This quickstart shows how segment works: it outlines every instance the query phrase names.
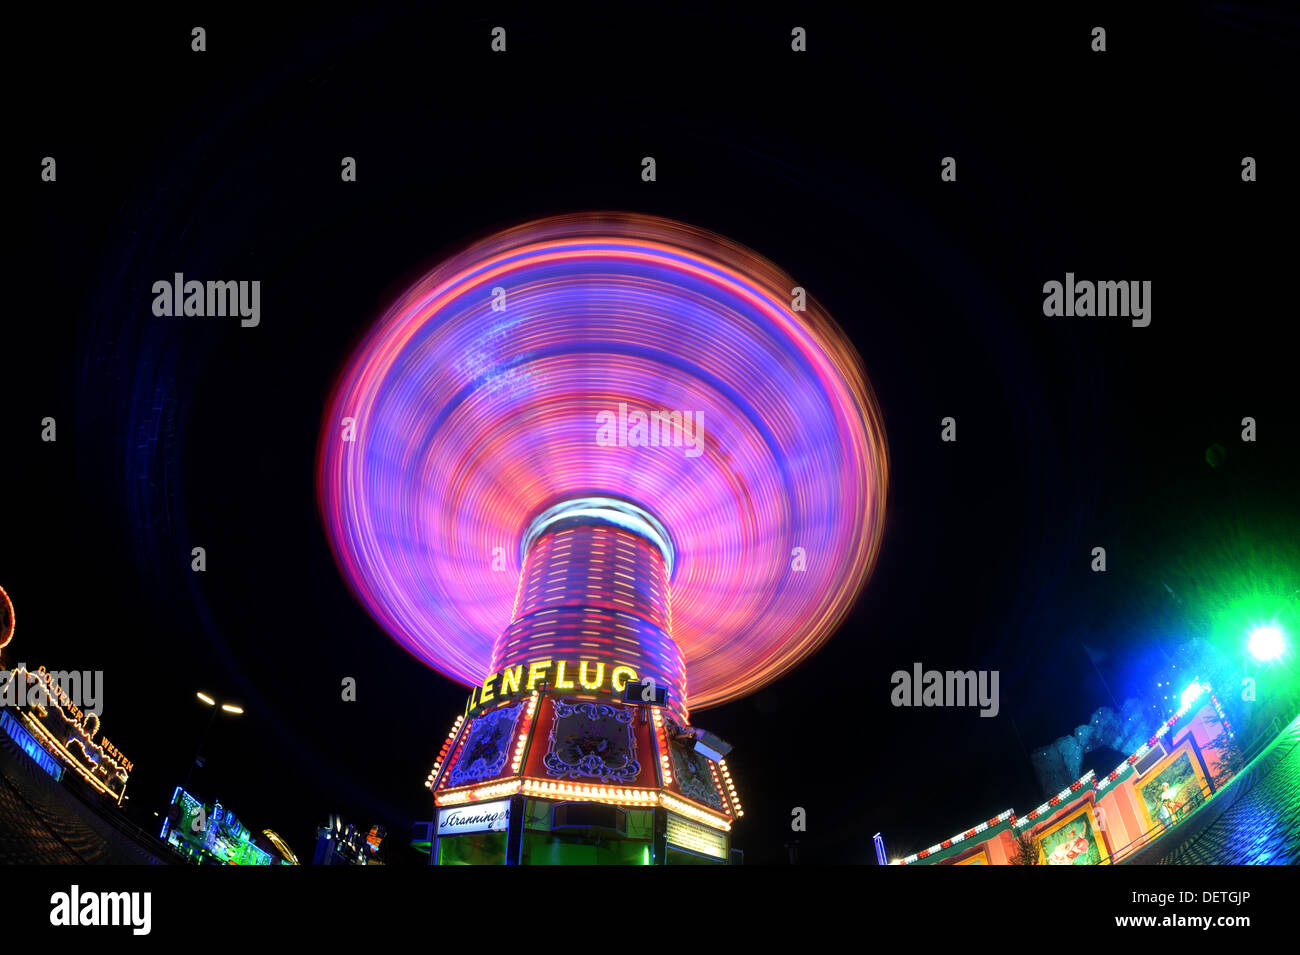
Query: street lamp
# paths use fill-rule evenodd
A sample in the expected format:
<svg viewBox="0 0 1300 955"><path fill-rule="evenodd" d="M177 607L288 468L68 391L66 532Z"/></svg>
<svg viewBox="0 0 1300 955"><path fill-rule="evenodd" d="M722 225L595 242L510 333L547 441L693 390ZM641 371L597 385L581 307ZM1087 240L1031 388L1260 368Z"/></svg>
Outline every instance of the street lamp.
<svg viewBox="0 0 1300 955"><path fill-rule="evenodd" d="M202 750L218 712L224 712L231 715L242 715L244 712L243 708L235 704L223 703L219 705L213 697L203 692L197 692L196 697L205 705L211 708L212 713L200 739L194 758L191 762L188 770L183 789L188 793L195 766L199 764Z"/></svg>
<svg viewBox="0 0 1300 955"><path fill-rule="evenodd" d="M1264 662L1275 660L1282 656L1285 650L1285 639L1282 629L1274 624L1269 624L1255 627L1251 632L1248 639L1248 648L1252 656L1257 660Z"/></svg>

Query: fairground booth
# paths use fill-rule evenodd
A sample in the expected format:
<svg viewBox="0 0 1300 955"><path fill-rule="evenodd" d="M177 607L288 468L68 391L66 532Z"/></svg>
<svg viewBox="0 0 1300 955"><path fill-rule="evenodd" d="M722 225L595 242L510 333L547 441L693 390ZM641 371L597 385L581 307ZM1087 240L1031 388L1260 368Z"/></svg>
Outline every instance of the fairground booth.
<svg viewBox="0 0 1300 955"><path fill-rule="evenodd" d="M103 731L100 715L88 708L87 699L98 696L102 689L100 675L93 672L48 670L43 664L32 669L20 662L9 664L0 656L0 733L57 781L76 779L83 788L120 807L134 763L122 754ZM0 650L4 650L13 640L15 629L14 607L7 593L0 588Z"/></svg>
<svg viewBox="0 0 1300 955"><path fill-rule="evenodd" d="M1054 865L1112 865L1157 842L1191 813L1211 799L1230 779L1234 770L1235 735L1211 686L1195 680L1183 693L1179 710L1146 742L1109 773L1099 778L1092 770L1040 806L1022 815L1008 810L911 856L892 861L897 865L932 864L979 865L1037 864Z"/></svg>

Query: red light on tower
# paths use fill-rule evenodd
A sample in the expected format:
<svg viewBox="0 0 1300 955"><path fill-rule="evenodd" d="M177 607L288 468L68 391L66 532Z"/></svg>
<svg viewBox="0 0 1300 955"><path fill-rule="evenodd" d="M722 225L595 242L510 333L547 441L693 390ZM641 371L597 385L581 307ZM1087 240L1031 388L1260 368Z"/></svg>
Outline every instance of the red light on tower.
<svg viewBox="0 0 1300 955"><path fill-rule="evenodd" d="M13 605L5 590L0 586L0 650L5 647L11 642L15 629L15 615Z"/></svg>

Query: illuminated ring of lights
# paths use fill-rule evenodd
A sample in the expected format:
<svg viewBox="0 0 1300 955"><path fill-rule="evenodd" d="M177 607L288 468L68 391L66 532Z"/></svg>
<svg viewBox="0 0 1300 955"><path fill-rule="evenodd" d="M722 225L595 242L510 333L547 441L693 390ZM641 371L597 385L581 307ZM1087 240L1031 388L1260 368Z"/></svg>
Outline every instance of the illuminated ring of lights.
<svg viewBox="0 0 1300 955"><path fill-rule="evenodd" d="M468 686L486 677L494 642L511 620L519 577L520 543L537 516L566 500L602 496L635 503L661 522L672 542L672 633L685 658L691 705L710 706L750 693L786 672L819 647L840 624L874 566L882 538L887 470L883 422L855 350L811 297L795 311L794 281L755 253L696 227L639 214L569 215L521 225L478 243L438 266L393 303L350 357L328 403L318 448L317 491L325 529L344 578L367 609L413 656ZM601 415L619 415L621 402L629 410L703 413L701 452L693 457L690 434L679 447L602 446L597 437Z"/></svg>
<svg viewBox="0 0 1300 955"><path fill-rule="evenodd" d="M532 521L524 535L520 550L521 564L532 545L543 533L561 522L580 519L622 527L640 535L656 547L663 557L667 572L671 575L674 565L674 558L670 535L661 523L643 509L624 501L605 498L584 498L573 501L566 501L549 508Z"/></svg>
<svg viewBox="0 0 1300 955"><path fill-rule="evenodd" d="M6 647L11 641L16 628L16 620L13 605L5 590L0 586L0 649Z"/></svg>

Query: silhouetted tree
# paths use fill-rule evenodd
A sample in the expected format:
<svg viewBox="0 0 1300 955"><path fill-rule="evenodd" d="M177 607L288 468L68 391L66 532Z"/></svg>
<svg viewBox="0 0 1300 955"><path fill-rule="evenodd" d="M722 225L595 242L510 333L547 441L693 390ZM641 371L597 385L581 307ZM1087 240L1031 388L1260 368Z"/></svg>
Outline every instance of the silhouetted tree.
<svg viewBox="0 0 1300 955"><path fill-rule="evenodd" d="M1039 861L1039 853L1031 831L1027 830L1015 838L1015 846L1010 862L1016 865L1037 865Z"/></svg>
<svg viewBox="0 0 1300 955"><path fill-rule="evenodd" d="M1236 775L1244 766L1243 754L1235 739L1230 737L1217 716L1213 717L1207 715L1201 719L1203 724L1210 728L1218 727L1219 733L1206 743L1206 748L1215 748L1218 752L1217 768L1213 776L1213 780L1216 790Z"/></svg>

